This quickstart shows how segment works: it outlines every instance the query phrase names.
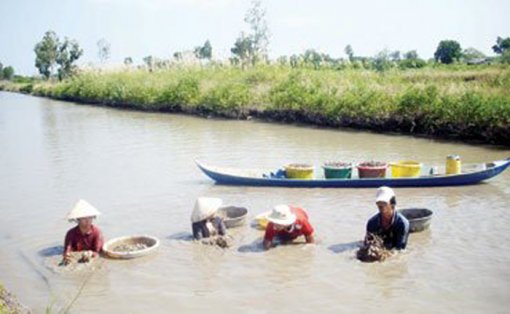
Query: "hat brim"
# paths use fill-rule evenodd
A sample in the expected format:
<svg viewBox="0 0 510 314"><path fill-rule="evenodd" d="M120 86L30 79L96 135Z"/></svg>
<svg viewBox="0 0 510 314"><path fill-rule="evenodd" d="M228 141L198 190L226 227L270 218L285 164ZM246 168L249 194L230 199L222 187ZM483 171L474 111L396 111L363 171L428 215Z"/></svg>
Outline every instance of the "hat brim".
<svg viewBox="0 0 510 314"><path fill-rule="evenodd" d="M71 211L67 216L67 220L72 220L89 217L96 217L102 214L93 206L87 202L83 200L79 200Z"/></svg>
<svg viewBox="0 0 510 314"><path fill-rule="evenodd" d="M292 214L288 216L287 219L280 219L274 218L270 215L269 214L266 218L269 222L280 225L289 225L293 224L296 220L297 218L295 214Z"/></svg>
<svg viewBox="0 0 510 314"><path fill-rule="evenodd" d="M77 222L81 219L88 218L97 219L97 216L82 216L84 217L72 218L67 218L68 222Z"/></svg>
<svg viewBox="0 0 510 314"><path fill-rule="evenodd" d="M376 198L375 202L378 203L376 202L381 202L390 203L391 197L390 198L383 196L381 197Z"/></svg>

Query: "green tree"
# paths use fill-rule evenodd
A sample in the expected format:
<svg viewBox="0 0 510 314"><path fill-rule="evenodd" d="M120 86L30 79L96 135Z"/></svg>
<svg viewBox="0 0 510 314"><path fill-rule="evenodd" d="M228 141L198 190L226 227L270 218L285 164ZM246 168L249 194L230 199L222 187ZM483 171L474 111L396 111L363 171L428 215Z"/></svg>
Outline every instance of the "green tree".
<svg viewBox="0 0 510 314"><path fill-rule="evenodd" d="M6 80L12 80L13 77L15 72L13 67L12 66L8 66L4 68L3 69L1 74L1 78L2 78Z"/></svg>
<svg viewBox="0 0 510 314"><path fill-rule="evenodd" d="M426 62L425 60L419 58L418 54L417 54L416 50L412 50L403 54L403 60L398 61L398 65L400 69L412 69L425 67L427 63Z"/></svg>
<svg viewBox="0 0 510 314"><path fill-rule="evenodd" d="M124 65L129 66L133 64L133 59L130 57L126 57L124 60Z"/></svg>
<svg viewBox="0 0 510 314"><path fill-rule="evenodd" d="M492 48L495 53L500 54L502 55L505 51L510 50L510 37L504 38L498 36L496 42L496 46L495 44Z"/></svg>
<svg viewBox="0 0 510 314"><path fill-rule="evenodd" d="M36 55L35 65L41 74L47 79L50 77L53 72L54 66L55 66L58 53L59 40L55 32L51 31L47 31L40 42L35 45L34 51Z"/></svg>
<svg viewBox="0 0 510 314"><path fill-rule="evenodd" d="M303 59L305 64L312 64L314 68L314 69L318 70L321 66L324 61L324 56L316 51L312 49L307 49L303 55Z"/></svg>
<svg viewBox="0 0 510 314"><path fill-rule="evenodd" d="M299 66L300 65L300 61L301 61L300 57L294 54L289 58L289 62L291 66L291 67L295 68Z"/></svg>
<svg viewBox="0 0 510 314"><path fill-rule="evenodd" d="M383 50L377 54L373 60L373 66L377 72L383 72L391 68L392 67L392 63L390 60L390 54L387 50Z"/></svg>
<svg viewBox="0 0 510 314"><path fill-rule="evenodd" d="M59 45L57 57L56 62L59 66L58 72L58 76L59 80L63 80L65 78L71 76L75 72L76 68L75 62L83 55L83 49L80 48L78 42L75 40L70 40L66 37L63 42Z"/></svg>
<svg viewBox="0 0 510 314"><path fill-rule="evenodd" d="M169 62L163 59L157 58L153 58L152 64L153 62L153 68L158 69L162 69L167 67Z"/></svg>
<svg viewBox="0 0 510 314"><path fill-rule="evenodd" d="M111 47L110 43L104 38L101 38L101 39L97 41L98 53L98 57L100 61L100 62L104 64L110 57L110 53Z"/></svg>
<svg viewBox="0 0 510 314"><path fill-rule="evenodd" d="M173 54L173 58L178 61L182 61L183 57L183 53L181 52L174 52Z"/></svg>
<svg viewBox="0 0 510 314"><path fill-rule="evenodd" d="M240 63L244 67L250 63L254 64L253 63L253 57L255 53L254 44L252 39L248 35L248 38L242 31L240 35L234 44L234 48L231 48L231 52L234 56L232 59L233 63L236 64Z"/></svg>
<svg viewBox="0 0 510 314"><path fill-rule="evenodd" d="M146 65L149 71L152 72L153 70L154 63L154 59L153 56L150 55L143 58L143 61ZM175 57L175 54L174 55Z"/></svg>
<svg viewBox="0 0 510 314"><path fill-rule="evenodd" d="M206 40L206 41L203 46L199 46L195 47L194 52L195 56L199 59L206 59L210 60L212 56L212 47L209 40Z"/></svg>
<svg viewBox="0 0 510 314"><path fill-rule="evenodd" d="M351 62L354 61L354 53L353 49L351 45L347 45L344 50L345 53L348 57Z"/></svg>
<svg viewBox="0 0 510 314"><path fill-rule="evenodd" d="M434 55L435 60L442 63L446 64L450 64L454 62L454 60L459 60L462 55L462 50L460 45L457 41L451 40L442 40L439 44Z"/></svg>
<svg viewBox="0 0 510 314"><path fill-rule="evenodd" d="M0 61L0 80L3 79L3 65Z"/></svg>
<svg viewBox="0 0 510 314"><path fill-rule="evenodd" d="M508 49L504 51L501 56L501 62L510 64L510 49Z"/></svg>
<svg viewBox="0 0 510 314"><path fill-rule="evenodd" d="M414 60L419 58L417 53L416 50L413 50L409 51L405 53L404 54L404 59L407 60Z"/></svg>
<svg viewBox="0 0 510 314"><path fill-rule="evenodd" d="M266 10L262 8L260 0L252 0L252 6L247 12L245 16L244 21L250 25L251 31L250 38L252 42L253 49L252 60L252 65L263 59L267 59L267 55L269 42L269 30L267 25L266 16Z"/></svg>
<svg viewBox="0 0 510 314"><path fill-rule="evenodd" d="M282 66L286 66L289 62L288 57L286 56L281 56L276 59L278 60L276 60L278 64Z"/></svg>
<svg viewBox="0 0 510 314"><path fill-rule="evenodd" d="M392 61L397 62L401 60L401 55L400 51L396 50L398 51L394 51L390 53L389 52L389 56Z"/></svg>
<svg viewBox="0 0 510 314"><path fill-rule="evenodd" d="M470 48L472 47L465 49L464 49L462 53L462 58L467 62L471 62L478 59L485 59L486 57L487 56L480 51L474 48Z"/></svg>

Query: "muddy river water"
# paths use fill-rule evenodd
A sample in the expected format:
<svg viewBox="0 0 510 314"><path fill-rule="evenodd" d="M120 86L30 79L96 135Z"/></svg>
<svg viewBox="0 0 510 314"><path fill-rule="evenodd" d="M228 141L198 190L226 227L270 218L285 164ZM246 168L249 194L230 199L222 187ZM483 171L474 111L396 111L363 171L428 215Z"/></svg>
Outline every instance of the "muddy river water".
<svg viewBox="0 0 510 314"><path fill-rule="evenodd" d="M510 306L510 171L480 185L442 188L397 188L398 207L425 207L435 211L430 230L410 235L407 251L380 263L364 264L355 259L356 243L363 237L366 220L377 211L374 203L375 189L301 189L219 186L203 175L193 162L196 158L218 165L275 169L288 162L309 162L319 166L324 161L401 160L417 160L431 164L444 164L446 156L453 153L460 155L464 163L498 160L510 157L509 149L353 131L343 131L257 122L197 118L183 115L144 113L80 105L2 92L0 96L0 281L37 313L69 309L73 313L98 313L239 312L243 313L310 312L474 313L507 313ZM300 205L308 210L319 241L318 245L291 245L264 252L260 248L262 232L248 225L232 230L234 245L226 250L190 242L190 212L198 196L221 197L226 204L248 207L250 218L280 203ZM85 198L103 213L97 221L107 239L130 234L150 234L162 240L158 252L148 257L125 261L102 259L91 268L74 272L60 272L51 267L61 248L65 232L74 225L65 220L65 215L79 198Z"/></svg>

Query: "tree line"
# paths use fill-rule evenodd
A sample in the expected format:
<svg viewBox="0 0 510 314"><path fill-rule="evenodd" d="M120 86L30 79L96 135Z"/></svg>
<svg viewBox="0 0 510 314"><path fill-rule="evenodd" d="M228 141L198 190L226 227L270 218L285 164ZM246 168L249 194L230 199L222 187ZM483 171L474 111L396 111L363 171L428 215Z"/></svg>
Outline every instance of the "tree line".
<svg viewBox="0 0 510 314"><path fill-rule="evenodd" d="M0 61L0 80L12 80L14 77L15 72L13 67L12 66L8 66L4 67L4 66Z"/></svg>
<svg viewBox="0 0 510 314"><path fill-rule="evenodd" d="M327 54L310 49L301 54L296 54L289 56L282 56L276 59L277 64L295 67L312 67L316 69L327 68L342 69L346 67L372 69L379 71L383 71L396 67L403 69L424 67L430 63L450 64L460 62L471 64L479 64L495 62L510 63L510 37L498 37L492 50L499 56L490 58L478 50L473 48L462 49L461 45L455 40L444 40L440 41L434 54L434 58L427 61L419 57L415 50L405 52L384 50L372 57L356 56L351 45L347 45L344 50L348 58L335 58ZM251 7L245 14L244 21L249 25L249 32L241 32L230 50L231 54L230 64L244 68L254 66L261 63L269 63L268 50L270 34L266 19L266 11L262 6L260 0L254 0ZM76 62L84 54L77 41L65 37L62 41L54 31L47 31L40 42L35 45L34 51L36 55L35 65L41 75L47 79L56 73L59 81L75 74L77 69ZM210 41L206 40L204 44L200 45L189 51L175 52L172 60L158 58L150 55L143 58L144 67L150 71L155 69L168 67L174 62L183 62L191 58L208 62L212 59L213 49ZM97 43L99 60L103 63L109 59L111 46L106 39L100 39ZM124 65L130 66L134 63L132 57L125 57ZM7 73L0 72L0 78L7 77L13 67L7 67Z"/></svg>

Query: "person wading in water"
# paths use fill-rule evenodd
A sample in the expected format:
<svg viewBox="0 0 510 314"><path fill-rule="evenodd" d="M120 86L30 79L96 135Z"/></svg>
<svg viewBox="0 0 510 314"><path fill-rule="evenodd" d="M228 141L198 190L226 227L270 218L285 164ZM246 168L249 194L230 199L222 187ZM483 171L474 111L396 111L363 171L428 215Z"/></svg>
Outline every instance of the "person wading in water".
<svg viewBox="0 0 510 314"><path fill-rule="evenodd" d="M385 248L389 250L394 249L400 250L406 248L409 232L409 222L403 215L396 211L396 199L394 191L390 187L383 186L378 189L376 195L376 204L380 212L370 218L366 226L367 236L364 238L367 239L370 234L377 235L383 239Z"/></svg>
<svg viewBox="0 0 510 314"><path fill-rule="evenodd" d="M302 208L285 205L279 205L274 207L271 213L266 217L269 222L267 225L263 242L264 249L267 250L274 246L273 240L275 237L282 243L290 242L300 236L304 236L307 243L314 243L314 230L309 221L308 215Z"/></svg>
<svg viewBox="0 0 510 314"><path fill-rule="evenodd" d="M65 239L62 265L68 265L71 260L71 252L83 252L78 262L89 262L93 258L98 256L102 249L103 243L104 242L102 233L100 229L91 222L101 213L89 203L83 200L79 200L66 218L70 221L77 221L77 226L69 230L66 235Z"/></svg>

